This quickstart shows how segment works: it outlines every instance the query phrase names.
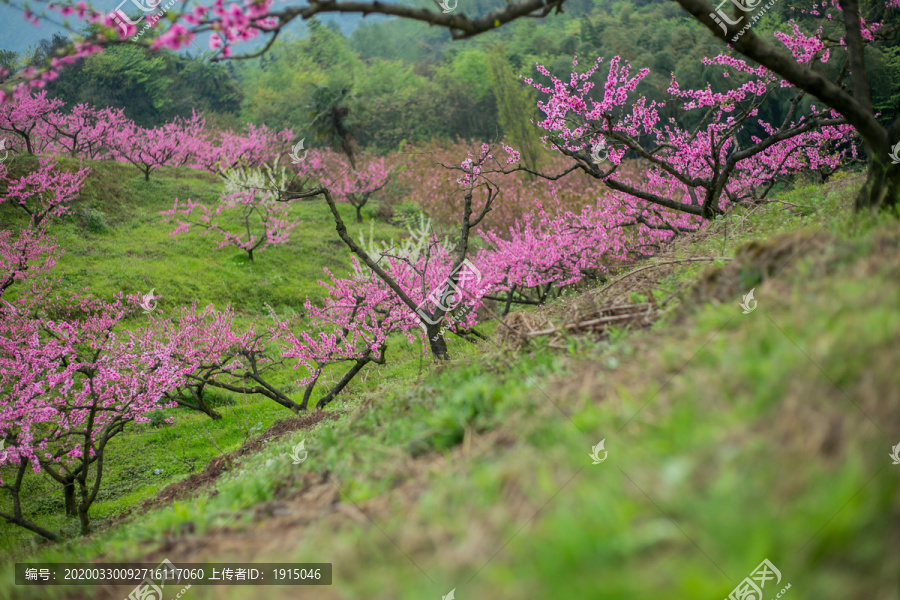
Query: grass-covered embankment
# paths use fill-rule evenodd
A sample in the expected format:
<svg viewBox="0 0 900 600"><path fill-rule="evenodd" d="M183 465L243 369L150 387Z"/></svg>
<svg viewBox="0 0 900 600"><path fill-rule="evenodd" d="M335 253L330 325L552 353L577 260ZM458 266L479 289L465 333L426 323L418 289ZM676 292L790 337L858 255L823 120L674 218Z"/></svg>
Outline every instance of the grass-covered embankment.
<svg viewBox="0 0 900 600"><path fill-rule="evenodd" d="M175 197L213 204L223 188L220 177L191 169L164 169L153 173L148 183L134 167L121 163L85 161L91 172L69 212L51 230L63 251L50 276L60 278L60 289L86 290L97 298L110 299L117 293L144 295L154 289L157 314L196 303L201 309L210 303L221 309L230 304L235 310L238 328L257 320L261 329L269 318L267 306L271 306L281 317L302 313L307 296L316 302L324 296L324 288L316 282L326 278L323 267L342 277L350 271L349 253L335 234L333 218L323 202L299 202L291 205L291 214L301 220L288 242L257 253L252 263L245 252L233 247L219 249L216 233L205 235L199 227L173 238L174 223L165 223L159 212L171 209ZM159 410L153 424L134 424L113 441L98 500L90 509L95 528L103 529L108 521L141 505L167 486L192 474L199 474L207 463L247 444L278 420L294 415L263 396L245 396L208 388L206 398L224 418L215 422L202 414L180 409ZM76 519L65 518L62 488L45 477L27 475L23 492L25 514L43 527L67 536L79 533ZM386 368L357 379L348 390L349 397L363 389L375 389L383 377L415 377L409 366L398 364L397 358L416 354L408 344L397 345ZM34 550L41 539L20 528L3 523L0 527L0 550L17 554ZM299 401L303 392L294 383L299 374L288 366L274 375L270 381ZM19 228L24 212L0 203L0 227ZM340 206L352 235L369 234L369 227L352 223L353 208ZM399 237L403 230L389 224L379 222L375 238ZM37 158L19 157L9 167L14 174L35 167ZM60 166L75 170L82 165L74 159L59 158ZM341 374L338 368L323 378L323 384L333 384ZM9 496L0 493L0 511L8 508ZM166 417L176 417L173 425L159 426ZM140 313L126 325L137 325L144 315Z"/></svg>
<svg viewBox="0 0 900 600"><path fill-rule="evenodd" d="M767 600L789 583L786 598L896 599L900 518L898 468L887 455L900 438L900 397L896 367L900 329L900 225L851 214L852 185L842 182L783 194L784 204L742 211L677 247L664 260L704 256L733 257L712 267L693 262L662 266L631 283L595 290L539 311L539 317L557 324L582 306L676 297L657 312L656 325L639 331L606 330L604 338L574 333L559 343L541 335L517 351L500 345L497 336L479 346L454 349L454 360L415 384L417 358L400 356L397 377L381 373L381 385L340 406L348 414L274 440L215 483L216 494L204 493L97 535L35 556L31 560L208 561L333 562L334 586L301 588L303 598L435 599L454 589L456 598L723 598L766 557L782 571L781 583L764 589ZM295 598L298 588L194 587L189 592L194 598ZM76 598L123 598L128 588L69 589ZM63 589L15 588L18 597L61 597ZM307 444L308 460L295 466L287 453L302 438ZM591 465L590 449L605 438L606 461ZM745 315L737 303L755 287L756 309ZM11 568L6 568L4 589L12 595Z"/></svg>

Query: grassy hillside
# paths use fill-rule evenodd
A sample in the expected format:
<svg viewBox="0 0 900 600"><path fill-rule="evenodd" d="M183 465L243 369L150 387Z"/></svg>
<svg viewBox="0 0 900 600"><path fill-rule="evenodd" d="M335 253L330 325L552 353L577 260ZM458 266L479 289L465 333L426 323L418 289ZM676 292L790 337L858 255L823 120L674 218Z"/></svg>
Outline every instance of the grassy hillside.
<svg viewBox="0 0 900 600"><path fill-rule="evenodd" d="M147 513L65 546L35 548L29 560L182 562L247 561L334 563L332 587L191 587L190 598L422 599L445 596L452 588L459 600L555 598L723 598L766 558L781 571L781 581L765 586L766 600L790 584L784 598L895 600L899 597L900 469L887 455L900 440L900 389L896 367L900 334L900 228L896 221L853 216L850 207L859 178L782 194L782 202L732 215L605 287L585 291L550 306L487 325L491 338L477 346L453 346L451 364L438 368L422 363L403 343L391 346L389 368L372 371L347 399L331 406L336 417L275 426L230 467L191 487L196 496L158 504ZM241 399L216 431L209 420L181 415L173 426L136 432L118 440L134 461L145 452L173 464L172 446L194 435L187 457L202 457L202 434L190 433L201 424L234 447L243 439L239 424L260 420L265 429L278 411ZM221 269L226 285L204 275L192 279L216 302L238 301L230 286L254 287L240 279L263 276L246 265L172 253L172 264ZM0 575L0 597L122 598L130 588L28 588L12 586L12 556ZM137 290L154 285L174 303L191 301L191 277L149 262L140 268L164 281L129 279ZM135 235L119 238L87 237L83 245L105 246L119 260L87 255L109 274L128 262L119 244L141 248ZM148 223L136 225L157 253L169 248L163 229ZM159 488L148 482L110 503L122 509ZM604 320L611 306L648 307L630 319ZM302 439L310 455L294 466L288 451ZM738 304L752 287L758 305L746 315ZM604 439L606 460L592 465L591 449ZM177 186L175 175L154 185Z"/></svg>
<svg viewBox="0 0 900 600"><path fill-rule="evenodd" d="M218 249L215 234L203 235L200 229L172 238L173 223L164 223L158 212L171 208L175 196L213 203L222 189L219 177L190 169L164 169L146 182L135 168L117 162L86 162L91 171L81 195L61 225L52 230L64 252L50 275L76 290L86 288L95 296L110 299L115 293L143 294L155 289L158 311L167 312L178 306L214 304L219 309L231 303L242 326L268 318L266 303L284 317L301 311L308 296L315 302L324 296L318 280L325 278L324 267L341 277L350 270L349 254L337 237L331 215L324 203L296 203L291 209L302 221L288 242L257 254L253 263L237 248ZM263 396L245 396L212 389L209 398L224 418L219 421L181 409L161 410L156 423L133 426L112 443L116 459L107 465L98 503L91 509L98 526L147 500L167 485L201 471L209 461L237 449L277 420L294 415ZM30 497L36 520L51 529L76 535L77 525L60 514L64 509L62 491L42 477L27 477L24 497ZM413 353L407 344L396 348L386 369L355 381L348 391L351 397L360 389L371 389L384 377L402 377L408 369L392 359ZM0 524L0 550L18 553L38 542L24 530ZM284 392L300 398L303 392L294 384L297 374L290 367L271 380ZM0 204L0 226L16 228L20 214ZM341 206L352 235L370 234L369 226L355 226L352 207ZM402 230L381 221L375 231L375 238L399 237ZM12 172L31 168L36 159L19 159ZM78 162L61 158L62 165L77 170ZM175 416L175 425L161 426L162 419ZM10 499L3 493L0 504L5 509ZM327 376L322 383L333 384L336 376Z"/></svg>

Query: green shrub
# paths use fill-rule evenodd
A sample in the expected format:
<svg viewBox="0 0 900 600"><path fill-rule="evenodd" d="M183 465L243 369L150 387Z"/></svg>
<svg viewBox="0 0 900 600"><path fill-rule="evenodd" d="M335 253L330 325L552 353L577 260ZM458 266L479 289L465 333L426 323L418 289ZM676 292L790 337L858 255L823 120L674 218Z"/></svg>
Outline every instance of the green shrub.
<svg viewBox="0 0 900 600"><path fill-rule="evenodd" d="M89 207L82 210L80 216L83 225L89 232L97 234L105 234L111 230L106 220L106 215L104 212L94 208Z"/></svg>

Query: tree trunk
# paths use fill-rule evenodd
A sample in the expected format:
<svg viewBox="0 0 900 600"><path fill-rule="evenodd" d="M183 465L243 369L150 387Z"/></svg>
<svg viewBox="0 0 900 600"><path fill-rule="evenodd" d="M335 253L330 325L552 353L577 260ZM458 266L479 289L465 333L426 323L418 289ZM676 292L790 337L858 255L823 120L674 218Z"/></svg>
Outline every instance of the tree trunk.
<svg viewBox="0 0 900 600"><path fill-rule="evenodd" d="M23 478L28 466L28 458L19 463L15 479L12 483L8 482L0 486L0 488L5 489L9 492L13 505L13 514L11 515L0 511L0 517L13 524L17 525L44 537L45 538L52 541L58 541L59 539L57 535L39 526L24 519L22 511L20 494Z"/></svg>
<svg viewBox="0 0 900 600"><path fill-rule="evenodd" d="M194 404L181 399L176 399L175 402L180 406L201 412L214 421L217 421L223 417L211 408L206 402L200 401Z"/></svg>
<svg viewBox="0 0 900 600"><path fill-rule="evenodd" d="M516 287L516 285L512 285L508 293L505 304L501 317L506 317L510 310L512 302Z"/></svg>
<svg viewBox="0 0 900 600"><path fill-rule="evenodd" d="M297 413L305 408L301 405L297 404L287 396L259 377L249 377L261 385L249 386L234 385L213 380L207 381L207 385L241 394L260 394L269 398L288 409Z"/></svg>
<svg viewBox="0 0 900 600"><path fill-rule="evenodd" d="M212 409L205 401L203 395L203 391L204 385L202 384L195 388L191 386L190 390L200 410L209 416L212 420L219 420L223 417L219 413Z"/></svg>
<svg viewBox="0 0 900 600"><path fill-rule="evenodd" d="M222 420L222 415L206 405L204 405L199 409L209 416L213 420Z"/></svg>
<svg viewBox="0 0 900 600"><path fill-rule="evenodd" d="M76 512L75 492L74 481L69 481L63 485L64 500L66 516L74 516Z"/></svg>
<svg viewBox="0 0 900 600"><path fill-rule="evenodd" d="M8 515L4 513L0 513L0 518L4 519L8 522L22 527L51 541L56 542L60 541L60 537L48 530L19 517Z"/></svg>
<svg viewBox="0 0 900 600"><path fill-rule="evenodd" d="M435 362L448 360L449 356L445 340L440 332L441 328L440 323L433 325L426 325L426 331L432 356Z"/></svg>
<svg viewBox="0 0 900 600"><path fill-rule="evenodd" d="M79 481L81 494L81 500L78 504L77 510L81 526L81 535L88 535L91 531L90 526L90 522L88 514L89 506L89 492L84 481Z"/></svg>
<svg viewBox="0 0 900 600"><path fill-rule="evenodd" d="M858 211L866 209L871 210L879 210L895 208L900 200L900 164L893 163L891 158L887 155L887 149L870 158L868 174L865 184L859 191L856 198L855 206Z"/></svg>
<svg viewBox="0 0 900 600"><path fill-rule="evenodd" d="M324 408L327 404L333 400L335 396L343 390L358 373L369 361L365 360L358 360L336 385L332 390L331 390L317 402L316 407L318 409ZM304 400L304 408L305 410L306 397Z"/></svg>
<svg viewBox="0 0 900 600"><path fill-rule="evenodd" d="M362 205L356 206L355 204L356 214L356 222L358 223L362 223L362 218L361 213Z"/></svg>

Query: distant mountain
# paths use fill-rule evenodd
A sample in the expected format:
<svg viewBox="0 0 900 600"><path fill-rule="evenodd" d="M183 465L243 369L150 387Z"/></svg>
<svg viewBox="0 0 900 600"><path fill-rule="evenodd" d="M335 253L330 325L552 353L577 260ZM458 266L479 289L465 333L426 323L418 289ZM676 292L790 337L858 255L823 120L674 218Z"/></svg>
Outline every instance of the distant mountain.
<svg viewBox="0 0 900 600"><path fill-rule="evenodd" d="M56 24L42 20L39 26L35 26L25 20L19 9L0 2L0 49L11 50L21 54L30 46L35 46L43 39L50 39L54 33L68 34L67 30L60 25L64 20L57 14L51 13ZM324 23L335 23L344 35L349 36L359 25L363 18L359 15L339 15L322 15L317 18ZM296 20L285 29L285 33L298 35L306 29L302 21ZM196 46L184 50L193 54L199 51L208 49L208 38L204 39L198 38ZM307 4L296 0L288 0L278 4L279 8ZM251 42L243 44L235 49L245 48L249 50L265 42L261 41L255 44ZM127 14L133 13L134 7L127 2L123 7ZM379 18L369 16L365 22L372 22ZM70 25L75 26L80 23L75 20L70 20ZM110 13L117 7L110 1Z"/></svg>

